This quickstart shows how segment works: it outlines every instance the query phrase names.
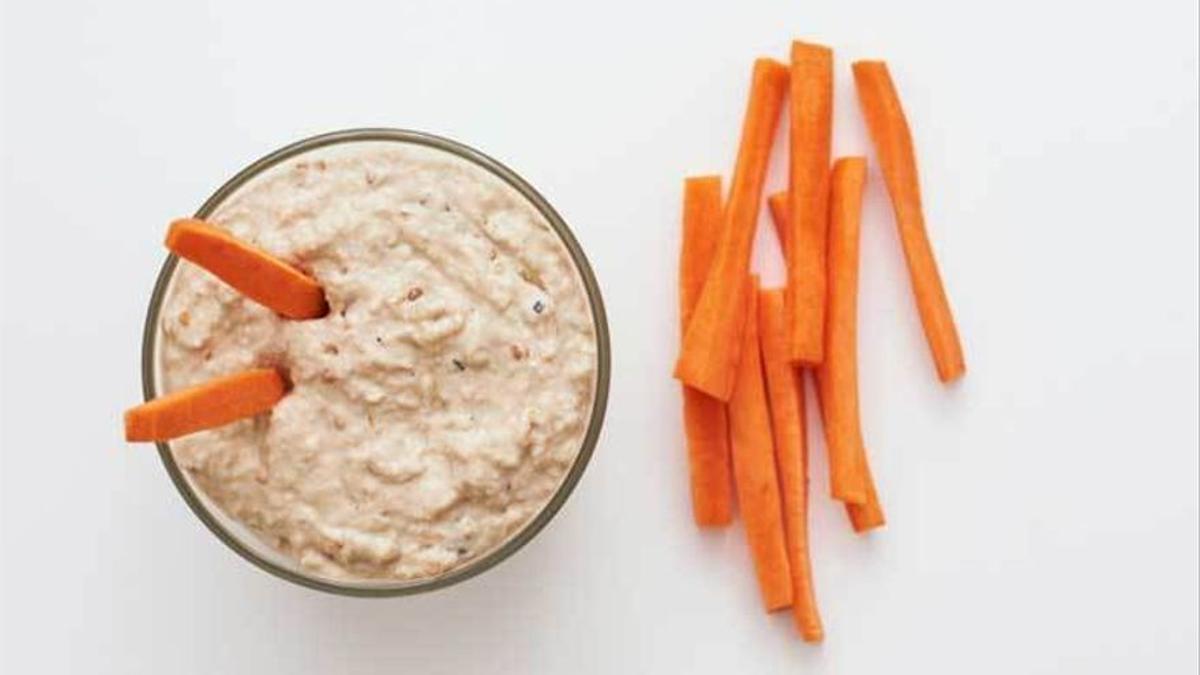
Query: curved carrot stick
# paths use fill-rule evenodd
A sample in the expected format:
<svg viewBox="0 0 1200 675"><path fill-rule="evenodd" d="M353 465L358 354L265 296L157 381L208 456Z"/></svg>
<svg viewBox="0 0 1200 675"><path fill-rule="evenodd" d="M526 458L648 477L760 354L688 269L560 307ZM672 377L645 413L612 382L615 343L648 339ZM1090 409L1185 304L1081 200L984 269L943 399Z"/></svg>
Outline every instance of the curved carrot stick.
<svg viewBox="0 0 1200 675"><path fill-rule="evenodd" d="M739 365L736 383L729 407L733 464L739 502L764 605L769 612L786 607L793 601L792 579L788 557L780 491L776 469L770 415L764 387L757 326L757 280L752 277L746 288L745 327L743 334L743 357Z"/></svg>
<svg viewBox="0 0 1200 675"><path fill-rule="evenodd" d="M158 398L127 410L124 416L126 441L164 441L195 432L216 427L270 410L286 394L287 384L279 372L271 368L246 371L214 379Z"/></svg>
<svg viewBox="0 0 1200 675"><path fill-rule="evenodd" d="M790 353L792 360L805 365L815 365L823 360L823 335L825 319L826 279L825 265L828 187L832 137L832 121L833 53L828 47L798 41L793 43L791 53L790 87L791 91L789 181L791 228L790 247L787 252L790 329Z"/></svg>
<svg viewBox="0 0 1200 675"><path fill-rule="evenodd" d="M927 341L932 352L939 378L946 383L965 374L965 361L957 330L925 226L912 136L896 90L885 61L860 61L852 64L859 101L871 135L890 196L909 271L913 291Z"/></svg>
<svg viewBox="0 0 1200 675"><path fill-rule="evenodd" d="M698 526L720 526L732 522L732 473L726 407L724 403L684 384L683 390L685 433L687 440L693 515ZM719 176L688 177L685 181L683 216L683 227L679 279L681 330L685 330L709 270L722 223L721 200L721 180Z"/></svg>
<svg viewBox="0 0 1200 675"><path fill-rule="evenodd" d="M806 641L817 642L823 639L824 632L816 602L809 551L808 528L808 466L803 389L797 372L791 366L788 351L788 327L785 316L785 299L783 289L772 289L759 292L759 316L760 341L782 499L789 560L794 596L792 607L796 627Z"/></svg>
<svg viewBox="0 0 1200 675"><path fill-rule="evenodd" d="M838 159L832 171L828 263L828 313L825 336L826 358L816 371L829 458L830 480L834 497L848 503L863 504L868 499L857 385L857 287L861 201L866 172L865 159L853 157Z"/></svg>
<svg viewBox="0 0 1200 675"><path fill-rule="evenodd" d="M207 270L247 297L286 317L294 319L309 319L323 316L329 311L322 287L314 280L290 265L261 250L235 238L228 233L197 219L180 219L171 224L165 242L169 250Z"/></svg>
<svg viewBox="0 0 1200 675"><path fill-rule="evenodd" d="M769 59L759 59L755 63L736 165L719 246L708 277L686 332L680 357L673 374L684 383L723 401L728 401L732 395L742 342L745 296L745 277L748 271L769 154L787 86L788 71L784 65Z"/></svg>

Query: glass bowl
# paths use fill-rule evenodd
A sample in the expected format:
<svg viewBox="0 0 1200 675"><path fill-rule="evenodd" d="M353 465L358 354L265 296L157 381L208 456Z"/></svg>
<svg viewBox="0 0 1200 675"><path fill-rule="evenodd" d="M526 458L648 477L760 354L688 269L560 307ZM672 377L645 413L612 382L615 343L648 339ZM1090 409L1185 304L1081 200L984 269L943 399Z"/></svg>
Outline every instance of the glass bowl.
<svg viewBox="0 0 1200 675"><path fill-rule="evenodd" d="M585 255L565 222L537 191L514 172L487 155L458 142L417 131L378 128L338 131L304 139L275 151L250 164L219 188L195 213L196 218L207 218L231 195L250 180L282 162L320 148L363 142L391 142L417 145L444 151L483 168L516 190L536 208L556 232L573 261L588 297L596 336L597 354L595 390L589 422L576 458L552 497L536 515L492 550L437 576L412 580L338 579L312 574L290 558L270 547L249 529L220 510L189 478L176 462L169 443L157 443L158 452L168 474L186 503L210 531L245 560L276 576L313 589L352 596L381 597L419 593L449 586L484 572L514 554L549 522L571 493L589 462L598 438L605 413L610 375L610 346L607 322L600 291ZM145 400L155 399L159 391L157 340L159 332L159 314L178 263L178 257L169 255L162 267L152 293L144 329L142 356L142 377Z"/></svg>

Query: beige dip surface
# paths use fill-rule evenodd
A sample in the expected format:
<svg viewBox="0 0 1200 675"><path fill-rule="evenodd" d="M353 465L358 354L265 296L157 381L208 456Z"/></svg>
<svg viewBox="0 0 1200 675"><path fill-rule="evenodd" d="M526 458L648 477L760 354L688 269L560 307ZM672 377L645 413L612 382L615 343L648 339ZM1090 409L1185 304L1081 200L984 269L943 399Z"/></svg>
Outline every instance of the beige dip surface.
<svg viewBox="0 0 1200 675"><path fill-rule="evenodd" d="M269 414L172 441L172 453L191 481L226 514L247 526L264 542L311 572L337 579L411 580L445 573L502 544L547 504L575 460L591 415L596 378L596 333L584 286L566 248L539 212L519 193L480 167L441 151L400 143L368 142L327 147L289 160L243 186L216 211L210 222L299 266L323 284L331 309L327 318L289 321L244 298L200 268L181 261L162 309L158 380L166 392L251 367L273 364L288 373L294 388Z"/></svg>

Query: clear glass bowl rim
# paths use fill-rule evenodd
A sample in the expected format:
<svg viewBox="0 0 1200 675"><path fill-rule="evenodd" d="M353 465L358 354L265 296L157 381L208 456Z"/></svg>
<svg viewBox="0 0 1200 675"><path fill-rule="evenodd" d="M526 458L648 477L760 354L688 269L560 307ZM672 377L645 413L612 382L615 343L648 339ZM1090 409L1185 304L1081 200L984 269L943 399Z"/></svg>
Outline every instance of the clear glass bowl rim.
<svg viewBox="0 0 1200 675"><path fill-rule="evenodd" d="M302 139L265 155L237 173L210 196L195 213L196 218L207 218L228 196L263 171L300 154L335 144L375 141L416 144L448 152L485 169L518 191L539 211L560 237L579 273L587 295L594 321L597 343L597 375L591 416L579 453L560 486L542 510L507 541L490 552L444 574L426 579L396 582L334 580L287 569L259 555L237 535L226 529L201 501L173 457L168 442L155 444L168 475L191 510L216 537L247 561L273 575L306 587L347 596L384 597L414 594L446 587L477 575L506 560L538 534L560 509L579 481L595 449L606 412L610 375L610 345L608 325L600 290L588 260L567 224L542 196L520 176L492 157L457 141L419 131L388 128L363 128L330 132ZM164 261L152 292L143 333L142 356L142 381L145 400L156 398L156 343L160 310L179 258L172 254Z"/></svg>

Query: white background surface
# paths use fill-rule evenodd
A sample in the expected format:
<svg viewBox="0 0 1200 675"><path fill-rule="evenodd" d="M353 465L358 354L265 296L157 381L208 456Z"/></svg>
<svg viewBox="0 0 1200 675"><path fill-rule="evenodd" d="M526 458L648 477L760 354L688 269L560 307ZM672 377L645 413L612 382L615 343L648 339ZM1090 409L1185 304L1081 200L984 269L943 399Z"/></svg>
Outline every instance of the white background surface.
<svg viewBox="0 0 1200 675"><path fill-rule="evenodd" d="M1197 11L1195 2L1083 3L828 2L376 3L4 2L1 165L0 540L0 671L8 672L839 673L1195 673L1197 646ZM464 140L508 163L546 194L575 229L596 268L610 312L615 364L607 426L592 465L564 510L533 544L482 578L421 598L368 601L323 595L270 578L227 551L186 509L150 448L123 444L119 413L139 399L138 352L145 303L162 258L161 237L169 218L190 212L235 170L280 145L319 131L373 125L419 128ZM852 58L887 57L915 128L931 231L965 342L969 373L962 385L944 389L933 377L879 175L872 170L864 222L860 350L865 431L890 525L867 539L852 536L839 507L822 497L813 502L815 574L829 639L818 648L796 640L787 616L762 614L741 529L699 534L690 523L676 384L668 376L676 351L675 274L681 177L731 169L752 58L782 56L795 35L837 47L837 154L868 151L848 72ZM775 243L760 235L760 264L769 279L778 279ZM815 443L816 491L826 492L822 444ZM783 185L782 156L769 181Z"/></svg>

